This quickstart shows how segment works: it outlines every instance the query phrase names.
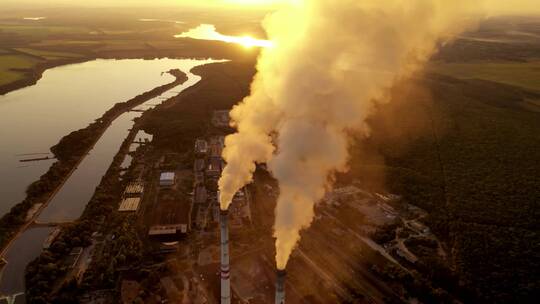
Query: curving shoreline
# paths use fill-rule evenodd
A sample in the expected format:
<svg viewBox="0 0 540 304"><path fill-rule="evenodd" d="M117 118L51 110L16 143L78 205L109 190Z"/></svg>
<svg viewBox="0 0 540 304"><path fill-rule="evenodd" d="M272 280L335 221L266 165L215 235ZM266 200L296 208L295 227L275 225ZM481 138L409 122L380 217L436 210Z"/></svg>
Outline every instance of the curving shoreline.
<svg viewBox="0 0 540 304"><path fill-rule="evenodd" d="M31 225L54 196L75 170L80 163L91 150L106 130L117 117L135 107L151 99L160 95L176 86L183 84L188 79L186 74L176 68L167 72L175 77L175 81L155 88L124 102L116 104L93 123L82 129L73 132L61 139L51 150L58 159L40 179L28 187L26 198L20 203L12 207L10 211L0 218L0 256L4 256L9 246L18 235ZM24 218L28 211L37 203L43 204L27 222Z"/></svg>
<svg viewBox="0 0 540 304"><path fill-rule="evenodd" d="M119 178L122 164L126 155L129 151L135 137L139 130L142 130L143 116L153 111L149 109L136 119L128 135L124 137L123 142L96 189L81 215L78 219L62 228L60 236L54 241L49 250L42 251L41 255L26 266L25 277L27 299L48 298L51 294L56 295L58 291L66 282L65 269L60 268L60 272L53 274L49 273L50 268L45 265L51 264L60 265L62 261L73 247L79 246L89 247L95 238L92 233L99 231L105 235L117 227L119 218L133 219L131 215L121 215L116 211L123 192L130 179L137 175L129 175L137 164L132 163L126 174L128 178ZM182 85L178 92L174 89L164 94L163 99L158 107L189 94L194 87L199 87L201 77L198 73L188 72L189 80ZM50 278L47 286L38 284L35 278ZM66 244L67 246L59 247L58 244Z"/></svg>
<svg viewBox="0 0 540 304"><path fill-rule="evenodd" d="M81 57L83 58L63 59L57 60L39 63L33 68L25 72L25 78L3 85L0 85L0 96L29 86L35 85L42 77L44 72L49 69L61 66L80 63L97 59L93 57Z"/></svg>
<svg viewBox="0 0 540 304"><path fill-rule="evenodd" d="M5 95L11 92L27 87L35 85L42 77L44 72L50 69L62 66L87 62L92 60L105 59L123 60L126 59L138 59L151 60L167 58L172 59L183 59L187 58L192 59L206 59L210 56L150 56L137 54L127 55L128 54L120 56L102 55L87 56L87 55L77 58L61 59L39 63L34 67L25 72L25 78L3 85L0 85L0 96Z"/></svg>

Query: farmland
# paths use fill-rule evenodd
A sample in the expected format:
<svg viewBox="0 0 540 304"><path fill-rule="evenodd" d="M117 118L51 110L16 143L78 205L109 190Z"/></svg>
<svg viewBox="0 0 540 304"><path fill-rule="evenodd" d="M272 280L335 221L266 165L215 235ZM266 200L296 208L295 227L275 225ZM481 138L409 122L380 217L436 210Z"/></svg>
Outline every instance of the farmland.
<svg viewBox="0 0 540 304"><path fill-rule="evenodd" d="M142 9L135 9L120 13L107 9L88 9L83 14L79 11L66 8L60 11L46 10L39 13L47 18L36 20L25 20L26 12L0 12L0 40L2 44L0 51L0 93L31 84L36 81L43 69L61 64L100 58L190 58L236 58L245 56L247 52L238 46L222 43L173 38L174 35L199 25L201 21L214 23L222 33L236 34L242 27L242 35L249 34L259 38L264 35L258 23L252 21L258 19L256 14L247 16L231 14L226 17L212 12L204 14L204 18L200 18L200 12L177 10L157 10L150 13ZM249 55L257 55L253 50Z"/></svg>
<svg viewBox="0 0 540 304"><path fill-rule="evenodd" d="M524 88L530 90L540 90L540 61L531 61L529 62L486 62L464 63L443 63L439 62L431 64L428 69L429 71L461 79L479 79L501 83Z"/></svg>
<svg viewBox="0 0 540 304"><path fill-rule="evenodd" d="M31 57L22 55L8 54L0 54L0 86L6 84L19 80L24 78L26 71L33 68L41 60Z"/></svg>

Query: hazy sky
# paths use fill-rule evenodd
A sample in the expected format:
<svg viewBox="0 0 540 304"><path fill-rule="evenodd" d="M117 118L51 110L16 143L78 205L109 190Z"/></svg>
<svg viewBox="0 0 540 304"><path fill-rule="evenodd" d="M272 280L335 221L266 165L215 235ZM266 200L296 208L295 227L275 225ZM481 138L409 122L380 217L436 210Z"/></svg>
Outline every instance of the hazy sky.
<svg viewBox="0 0 540 304"><path fill-rule="evenodd" d="M264 8L276 5L282 3L290 2L296 0L93 0L91 1L83 0L1 0L3 6L9 7L28 8L30 9L38 7L49 6L56 6L60 5L65 6L104 7L132 6L150 6L154 7L161 6L176 6L180 7L184 6L199 7L204 6L245 8L249 9ZM536 14L540 12L540 5L538 5L538 0L515 0L511 1L503 0L473 0L483 4L486 12L496 14Z"/></svg>
<svg viewBox="0 0 540 304"><path fill-rule="evenodd" d="M151 0L94 0L90 1L82 0L49 0L45 1L41 0L1 0L6 4L19 6L32 5L59 5L82 6L177 6L205 6L209 5L216 6L244 6L257 7L273 5L288 0Z"/></svg>

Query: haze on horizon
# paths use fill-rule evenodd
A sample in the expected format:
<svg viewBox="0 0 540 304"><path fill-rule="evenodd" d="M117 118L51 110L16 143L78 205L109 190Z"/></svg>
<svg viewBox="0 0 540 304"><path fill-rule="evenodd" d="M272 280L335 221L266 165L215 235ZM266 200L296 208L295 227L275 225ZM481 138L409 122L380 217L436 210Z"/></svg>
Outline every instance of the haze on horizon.
<svg viewBox="0 0 540 304"><path fill-rule="evenodd" d="M218 8L235 7L247 7L251 9L271 7L282 3L291 2L291 0L156 0L151 2L143 0L97 0L90 2L78 0L51 0L44 3L43 1L35 0L5 0L4 5L12 7L26 8L33 7L61 6L78 7L164 7L170 7L174 6L183 7L214 7Z"/></svg>
<svg viewBox="0 0 540 304"><path fill-rule="evenodd" d="M187 7L202 8L206 7L211 8L233 8L237 9L241 8L248 9L264 9L275 8L276 6L298 2L302 2L304 0L156 0L151 2L144 0L97 0L89 2L81 0L49 0L45 2L38 0L3 0L3 6L9 8L29 8L29 9L55 6L78 7L175 7ZM503 1L479 0L479 5L483 5L487 14L506 14L510 15L517 14L535 15L540 13L540 6L534 1L521 0L515 1Z"/></svg>

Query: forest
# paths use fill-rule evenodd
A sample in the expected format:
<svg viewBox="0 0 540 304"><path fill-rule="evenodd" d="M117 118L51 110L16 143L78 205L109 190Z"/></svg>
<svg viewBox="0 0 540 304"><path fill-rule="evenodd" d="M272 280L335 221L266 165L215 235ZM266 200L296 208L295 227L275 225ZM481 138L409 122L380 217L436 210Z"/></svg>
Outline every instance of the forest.
<svg viewBox="0 0 540 304"><path fill-rule="evenodd" d="M366 140L372 147L372 152L381 156L384 164L385 183L389 191L402 195L402 202L416 205L430 212L426 222L447 245L447 251L452 254L451 266L459 277L459 284L474 291L477 301L489 303L533 303L540 288L540 283L536 274L540 272L540 236L538 232L540 213L538 206L540 194L540 114L522 107L521 102L526 98L540 98L535 92L528 92L516 87L478 80L460 80L444 76L429 74L394 89L396 102L381 105L377 114L371 118L372 136ZM366 164L361 153L353 151L353 167L360 172ZM383 233L378 238L386 238Z"/></svg>

